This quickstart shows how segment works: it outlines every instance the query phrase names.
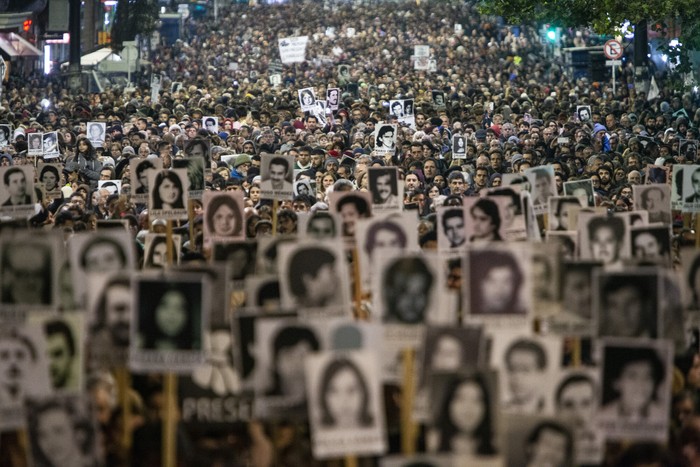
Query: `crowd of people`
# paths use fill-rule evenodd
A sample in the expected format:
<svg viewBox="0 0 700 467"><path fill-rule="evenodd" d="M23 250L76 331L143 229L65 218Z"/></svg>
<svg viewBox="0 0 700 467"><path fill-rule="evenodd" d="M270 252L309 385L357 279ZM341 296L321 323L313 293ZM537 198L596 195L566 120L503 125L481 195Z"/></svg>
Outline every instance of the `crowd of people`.
<svg viewBox="0 0 700 467"><path fill-rule="evenodd" d="M495 203L482 195L505 185L505 179L532 173L532 208L547 204L547 197L565 195L564 183L591 180L593 190L585 205L607 208L609 214L646 210L650 223L659 222L673 233L667 269L680 268L680 247L694 243L688 215L657 208L666 193L646 191L638 206L632 189L652 182L670 184L670 166L696 163L700 153L700 96L692 90L677 91L658 74L660 94L652 99L634 84L632 66L627 63L618 74L616 95L610 82L571 76L571 70L542 45L535 25L506 26L500 18L482 16L472 2L308 2L220 7L217 23L212 16L185 20L181 40L153 49L149 68L131 90L108 89L101 93L71 93L52 76L11 76L3 88L0 124L13 130L0 143L0 167L24 167L3 177L8 207L37 201L27 220L3 211L1 228L60 232L65 240L78 233L99 230L100 220L126 220L137 254L135 264L150 266L157 262L145 248L147 232L165 232L165 220L149 215L149 210L188 209L188 218L175 223L178 243L173 250L180 264L210 261L214 251L205 240L203 203L196 198L187 206L163 200L153 207L136 195L148 193L145 164L133 175L132 161L142 159L167 169L186 166L190 156L205 156L203 191L243 193L245 225L237 225L238 204L222 205L223 220L207 219L207 231L222 236L234 233L250 240L301 232L301 218L312 218L302 231L310 235L323 226L325 212L333 209L333 193L376 189L372 203L396 204L415 215L418 245L427 252L444 243L458 250L475 241L499 242L508 239ZM670 439L667 446L641 443L609 447L602 465L700 466L700 380L697 341L691 351L676 352ZM214 465L312 465L307 428L298 423L255 424L237 426L233 436L209 439L209 458L197 452L207 445L205 433L179 435L181 457ZM131 419L144 423L133 445L134 458L127 458L118 433L122 422L114 397L114 380L108 373L91 376L91 392L98 409L105 450L111 465L148 465L157 453L143 440L159 438L146 422L159 420L160 384L154 376L136 378ZM268 154L294 157L294 197L277 200L262 199L261 163ZM339 108L324 115L301 111L297 91L308 88L325 97L328 89L340 89ZM525 279L519 270L517 275L492 279L503 300L494 300L493 313L521 313L520 295L499 286L506 281L516 290ZM309 36L305 62L282 67L276 58L278 38ZM477 388L479 401L488 401L493 381L479 377L454 377L448 392L459 394L461 386ZM602 45L603 40L586 30L567 30L558 47ZM394 151L375 152L376 128L383 123L395 124ZM41 155L29 155L33 133L56 134L58 157L52 148ZM550 230L571 231L565 199L550 214ZM440 452L454 451L460 445L458 420L435 445ZM387 306L406 310L415 305L407 279ZM416 45L429 45L435 70L414 70ZM414 123L406 123L390 107L390 101L412 100ZM488 255L473 262L471 274L488 275L499 268ZM609 262L591 223L591 259ZM22 191L27 166L34 166L36 194ZM495 453L491 426L477 446L489 455ZM284 176L286 159L271 159L269 170L273 188L276 166ZM535 449L542 429L557 432L559 425L539 426L528 443ZM87 131L89 122L105 122L105 138L96 134ZM151 75L160 75L161 88L155 101L150 91ZM397 414L387 415L390 435L401 427ZM465 146L464 157L453 157L453 136ZM185 190L182 177L173 176L170 183L180 196ZM566 465L534 457L521 465ZM358 369L345 361L339 369L362 379ZM431 432L420 432L418 446L430 447ZM370 168L398 169L398 181L390 178L391 171L370 174ZM552 171L554 185L535 171L539 166ZM0 464L23 465L7 451ZM486 307L488 299L473 295L471 303ZM590 316L591 295L578 314ZM324 297L316 301L322 308L338 296ZM600 330L618 337L601 319ZM471 224L463 215L463 206L470 206ZM395 402L398 396L387 389L386 400ZM279 179L279 190L288 191L287 180ZM655 392L664 378L654 373ZM653 331L632 337L662 337ZM397 440L388 444L393 453L399 452ZM603 225L615 236L614 221ZM118 180L117 191L103 184ZM204 116L218 119L205 126ZM302 274L298 288L308 287ZM654 414L661 409L654 395ZM354 236L346 223L342 233ZM269 77L281 74L279 85Z"/></svg>

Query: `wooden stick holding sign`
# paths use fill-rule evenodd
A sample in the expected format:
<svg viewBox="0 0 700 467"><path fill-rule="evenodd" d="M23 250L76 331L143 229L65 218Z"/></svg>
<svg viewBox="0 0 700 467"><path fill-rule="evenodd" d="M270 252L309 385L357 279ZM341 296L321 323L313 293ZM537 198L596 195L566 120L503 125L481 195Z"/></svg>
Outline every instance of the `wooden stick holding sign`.
<svg viewBox="0 0 700 467"><path fill-rule="evenodd" d="M400 411L401 423L401 439L402 453L405 455L414 455L416 450L415 443L417 430L412 415L415 393L414 377L415 357L415 349L407 348L402 351L402 364L403 368L402 389L402 395Z"/></svg>
<svg viewBox="0 0 700 467"><path fill-rule="evenodd" d="M177 401L177 383L175 374L172 372L167 372L164 376L164 412L162 415L162 467L175 467L177 459L176 418L175 414ZM167 220L166 228L167 264L171 267L174 261L173 240L173 229L171 220Z"/></svg>
<svg viewBox="0 0 700 467"><path fill-rule="evenodd" d="M128 452L131 447L131 432L130 428L131 422L131 406L129 398L130 384L130 377L128 369L125 367L120 367L116 369L115 375L118 388L119 401L122 411L122 445Z"/></svg>
<svg viewBox="0 0 700 467"><path fill-rule="evenodd" d="M272 235L276 237L277 231L277 214L279 206L279 202L277 198L275 198L274 200L273 198L272 217Z"/></svg>

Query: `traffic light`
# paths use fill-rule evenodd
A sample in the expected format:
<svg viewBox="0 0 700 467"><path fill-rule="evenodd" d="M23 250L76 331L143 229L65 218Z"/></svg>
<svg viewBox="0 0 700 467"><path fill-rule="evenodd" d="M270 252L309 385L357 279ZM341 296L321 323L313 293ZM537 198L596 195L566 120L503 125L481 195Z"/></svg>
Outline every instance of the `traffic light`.
<svg viewBox="0 0 700 467"><path fill-rule="evenodd" d="M30 19L28 19L23 22L23 31L25 32L29 32L32 26L33 21Z"/></svg>

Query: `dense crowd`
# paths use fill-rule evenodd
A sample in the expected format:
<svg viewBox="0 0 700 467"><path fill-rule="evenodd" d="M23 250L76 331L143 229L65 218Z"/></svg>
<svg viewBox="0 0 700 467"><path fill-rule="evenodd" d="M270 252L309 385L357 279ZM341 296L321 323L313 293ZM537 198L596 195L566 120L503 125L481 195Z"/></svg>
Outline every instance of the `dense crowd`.
<svg viewBox="0 0 700 467"><path fill-rule="evenodd" d="M482 16L471 3L427 1L418 3L293 2L281 5L220 7L218 23L210 16L185 20L181 40L152 49L149 68L138 75L135 88L72 94L50 76L11 76L2 93L0 122L13 128L0 150L0 167L34 165L38 182L56 178L61 191L51 197L44 192L28 220L28 229L59 230L66 239L75 233L97 230L98 220L127 220L142 264L146 231L164 232L165 221L149 216L147 204L133 201L131 162L134 158L161 159L164 168L171 168L201 141L211 160L211 175L205 179L206 191L240 191L245 198L246 238L259 239L275 234L297 234L299 213L328 211L333 191L369 191L369 167L399 167L404 209L417 212L418 243L426 250L437 248L437 210L502 185L504 176L547 165L553 167L557 193L562 194L565 181L592 180L595 204L614 212L635 211L631 188L652 181L652 168L695 163L700 154L700 97L692 90L676 91L658 74L660 94L651 99L634 85L632 68L628 61L617 77L617 94L609 81L598 82L585 78L573 79L561 58L553 57L551 45L543 46L535 26L506 26L500 18ZM307 428L295 423L263 425L255 422L232 429L229 437L179 432L181 455L195 465L216 458L219 465L311 465ZM676 356L671 440L667 447L641 443L610 448L604 465L700 465L700 456L699 356L688 352ZM110 465L148 465L160 433L148 423L159 420L161 383L154 377L136 378L132 406L134 424L142 423L131 460L124 459L112 375L95 373L90 382L97 406ZM310 180L311 191L277 203L261 199L261 158L265 153L294 156L295 180ZM188 219L175 225L182 241L180 263L195 263L212 258L202 234L202 202L195 201ZM341 88L340 108L325 120L300 110L297 90L311 88L324 97L328 88ZM307 62L282 67L277 60L278 38L308 35ZM58 157L29 156L31 133L57 131ZM395 152L381 155L375 151L375 127L385 122L397 124ZM563 32L560 47L599 45L604 41L587 31L569 30ZM415 125L402 124L389 113L389 101L413 99ZM688 217L675 210L671 219L675 248L691 242ZM436 70L414 71L415 45L429 45ZM104 147L94 147L88 136L88 122L106 122ZM454 135L466 137L466 159L452 158ZM151 100L151 75L162 76L157 102ZM121 180L119 192L97 187L99 181ZM205 116L218 116L218 130L211 132L202 121ZM579 107L590 107L590 120L580 121ZM388 415L390 429L399 427L398 413ZM42 169L46 164L60 164L62 173ZM348 65L350 77L339 76L338 65ZM386 388L386 401L396 401L398 393ZM442 91L445 104L435 104L434 91ZM272 85L268 77L281 73L281 85ZM429 443L429 436L421 430L419 447ZM1 463L22 464L6 454ZM674 263L680 263L679 249L674 249ZM397 440L389 445L397 453Z"/></svg>

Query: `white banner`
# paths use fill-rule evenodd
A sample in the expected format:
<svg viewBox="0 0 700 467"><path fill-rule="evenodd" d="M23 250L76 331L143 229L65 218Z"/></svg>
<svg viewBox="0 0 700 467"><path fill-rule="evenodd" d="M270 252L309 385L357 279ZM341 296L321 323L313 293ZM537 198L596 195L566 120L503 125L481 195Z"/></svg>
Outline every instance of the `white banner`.
<svg viewBox="0 0 700 467"><path fill-rule="evenodd" d="M297 37L280 38L278 42L281 62L284 64L301 63L305 61L305 53L308 40L308 36L301 36Z"/></svg>

